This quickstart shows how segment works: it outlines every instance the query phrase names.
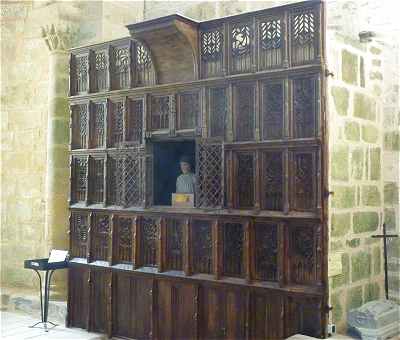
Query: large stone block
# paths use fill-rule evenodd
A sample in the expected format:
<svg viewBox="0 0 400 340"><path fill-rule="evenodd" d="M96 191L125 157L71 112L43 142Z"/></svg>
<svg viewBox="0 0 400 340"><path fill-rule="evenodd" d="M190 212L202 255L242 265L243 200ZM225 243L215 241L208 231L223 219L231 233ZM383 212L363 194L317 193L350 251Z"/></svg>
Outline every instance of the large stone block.
<svg viewBox="0 0 400 340"><path fill-rule="evenodd" d="M349 149L347 145L335 145L333 149L331 161L331 173L333 179L338 180L348 181L349 175Z"/></svg>
<svg viewBox="0 0 400 340"><path fill-rule="evenodd" d="M394 132L389 132L385 133L384 140L384 149L387 150L396 151L400 151L400 136L399 132L393 131Z"/></svg>
<svg viewBox="0 0 400 340"><path fill-rule="evenodd" d="M394 209L385 209L384 212L384 223L386 224L387 230L390 230L391 232L395 232L397 228L396 227L396 221L399 221L399 218L400 217L396 216L396 210Z"/></svg>
<svg viewBox="0 0 400 340"><path fill-rule="evenodd" d="M359 123L351 121L347 121L349 122L345 122L344 130L344 134L347 140L352 141L359 141L360 139L360 127Z"/></svg>
<svg viewBox="0 0 400 340"><path fill-rule="evenodd" d="M333 213L331 216L332 220L331 225L331 236L334 237L342 237L347 234L350 229L351 225L351 218L350 213Z"/></svg>
<svg viewBox="0 0 400 340"><path fill-rule="evenodd" d="M350 267L350 265L349 254L345 253L343 253L341 257L342 269L342 273L333 277L332 278L332 289L334 289L340 287L349 283Z"/></svg>
<svg viewBox="0 0 400 340"><path fill-rule="evenodd" d="M387 247L388 253L388 257L391 258L399 259L400 257L400 239L399 237L397 238L392 238L388 243L388 249Z"/></svg>
<svg viewBox="0 0 400 340"><path fill-rule="evenodd" d="M347 310L351 310L359 307L362 306L363 302L362 290L362 286L358 286L352 288L347 291Z"/></svg>
<svg viewBox="0 0 400 340"><path fill-rule="evenodd" d="M380 295L380 288L378 284L379 283L369 283L364 286L364 303L366 303L370 301L379 299Z"/></svg>
<svg viewBox="0 0 400 340"><path fill-rule="evenodd" d="M358 56L346 50L342 50L342 77L343 81L350 84L357 85L358 81Z"/></svg>
<svg viewBox="0 0 400 340"><path fill-rule="evenodd" d="M353 106L354 112L354 116L360 118L368 120L375 121L376 117L376 104L374 100L370 97L364 94L360 93L355 93L354 96L354 104L353 102L354 108Z"/></svg>
<svg viewBox="0 0 400 340"><path fill-rule="evenodd" d="M336 293L332 294L331 299L331 304L333 308L332 314L333 316L333 320L335 323L339 323L341 320L343 316L343 308L340 298L342 294L338 292L339 293Z"/></svg>
<svg viewBox="0 0 400 340"><path fill-rule="evenodd" d="M355 190L356 192L355 186L334 186L333 188L334 196L333 194L332 206L335 208L351 208L355 206Z"/></svg>
<svg viewBox="0 0 400 340"><path fill-rule="evenodd" d="M380 179L381 169L381 149L379 148L374 148L370 150L370 179L373 180L378 180Z"/></svg>
<svg viewBox="0 0 400 340"><path fill-rule="evenodd" d="M375 275L379 275L381 272L381 247L379 246L377 246L373 248L373 258L374 266L373 264L374 269L374 273Z"/></svg>
<svg viewBox="0 0 400 340"><path fill-rule="evenodd" d="M362 203L367 206L379 206L381 203L381 199L380 192L378 187L373 185L366 185L362 187Z"/></svg>
<svg viewBox="0 0 400 340"><path fill-rule="evenodd" d="M377 212L355 212L353 215L353 229L354 233L358 233L369 232L375 231L378 227L379 221L379 216Z"/></svg>
<svg viewBox="0 0 400 340"><path fill-rule="evenodd" d="M336 110L337 113L342 116L346 116L348 112L349 102L349 93L347 89L343 87L337 87L333 86L331 90L332 95Z"/></svg>
<svg viewBox="0 0 400 340"><path fill-rule="evenodd" d="M352 151L351 168L351 177L352 179L361 180L363 176L364 160L364 152L363 148L357 148Z"/></svg>
<svg viewBox="0 0 400 340"><path fill-rule="evenodd" d="M351 259L352 282L356 282L362 279L368 278L371 274L371 254L364 251L360 251L360 252L352 254Z"/></svg>
<svg viewBox="0 0 400 340"><path fill-rule="evenodd" d="M393 183L385 183L384 190L384 200L385 204L391 205L392 204L397 204L399 201L399 192L397 183Z"/></svg>
<svg viewBox="0 0 400 340"><path fill-rule="evenodd" d="M366 125L362 126L362 140L368 143L375 143L378 141L379 135L379 131L375 126L371 125Z"/></svg>

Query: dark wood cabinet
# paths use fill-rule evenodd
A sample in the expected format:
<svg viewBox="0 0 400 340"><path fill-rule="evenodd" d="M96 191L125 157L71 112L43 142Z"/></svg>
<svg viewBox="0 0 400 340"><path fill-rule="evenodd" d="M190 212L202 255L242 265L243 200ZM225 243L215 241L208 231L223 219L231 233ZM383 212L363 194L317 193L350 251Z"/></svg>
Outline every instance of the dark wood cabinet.
<svg viewBox="0 0 400 340"><path fill-rule="evenodd" d="M68 325L126 338L142 339L279 339L298 333L324 337L327 318L327 157L325 97L324 3L311 1L197 23L178 14L127 26L131 36L113 41L71 49L70 67L71 156L70 238L71 266L69 274ZM170 206L182 155L189 156L196 179L193 208Z"/></svg>

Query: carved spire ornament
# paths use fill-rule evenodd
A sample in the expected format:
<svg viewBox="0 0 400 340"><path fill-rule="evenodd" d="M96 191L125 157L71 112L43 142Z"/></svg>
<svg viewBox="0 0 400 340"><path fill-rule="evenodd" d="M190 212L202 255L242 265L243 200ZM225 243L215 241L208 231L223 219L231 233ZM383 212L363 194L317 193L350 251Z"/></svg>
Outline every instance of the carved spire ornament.
<svg viewBox="0 0 400 340"><path fill-rule="evenodd" d="M66 27L65 29L60 28L56 28L54 24L51 24L51 26L46 25L41 27L42 32L42 36L47 46L51 52L56 51L65 51L71 47L72 33L70 27Z"/></svg>

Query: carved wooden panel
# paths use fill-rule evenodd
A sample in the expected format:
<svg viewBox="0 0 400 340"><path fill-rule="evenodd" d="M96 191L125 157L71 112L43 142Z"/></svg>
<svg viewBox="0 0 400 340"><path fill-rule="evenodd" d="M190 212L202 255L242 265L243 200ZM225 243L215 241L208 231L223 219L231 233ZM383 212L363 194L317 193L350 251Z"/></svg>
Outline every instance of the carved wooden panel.
<svg viewBox="0 0 400 340"><path fill-rule="evenodd" d="M93 226L91 230L91 238L92 248L93 260L99 260L108 261L109 255L109 250L110 252L109 245L111 236L110 235L110 219L108 215L95 214L94 217Z"/></svg>
<svg viewBox="0 0 400 340"><path fill-rule="evenodd" d="M319 37L318 33L319 27L319 19L314 8L303 8L292 12L290 20L291 24L291 63L294 65L304 64L313 61L319 53Z"/></svg>
<svg viewBox="0 0 400 340"><path fill-rule="evenodd" d="M71 214L70 225L71 234L70 232L71 253L71 258L75 257L86 258L88 251L88 243L89 221L87 213L77 213L79 212Z"/></svg>
<svg viewBox="0 0 400 340"><path fill-rule="evenodd" d="M263 83L262 90L262 138L265 140L270 140L283 139L284 135L284 88L282 82L274 83L267 82L269 83Z"/></svg>
<svg viewBox="0 0 400 340"><path fill-rule="evenodd" d="M127 121L126 125L125 140L128 142L141 143L142 141L143 127L142 129L143 123L143 99L128 99L127 115L126 119Z"/></svg>
<svg viewBox="0 0 400 340"><path fill-rule="evenodd" d="M213 259L212 258L212 228L211 226L212 222L207 220L193 220L192 223L192 246L191 244L193 263L193 271L196 273L204 273L211 274L212 272Z"/></svg>
<svg viewBox="0 0 400 340"><path fill-rule="evenodd" d="M98 50L93 52L93 61L92 61L94 65L93 69L93 73L94 79L91 85L92 87L91 92L97 92L104 91L108 90L109 86L109 59L108 50Z"/></svg>
<svg viewBox="0 0 400 340"><path fill-rule="evenodd" d="M72 95L76 95L83 94L87 92L89 88L89 54L81 54L79 55L71 55L71 76L72 82L70 91Z"/></svg>
<svg viewBox="0 0 400 340"><path fill-rule="evenodd" d="M256 279L266 281L278 281L278 259L279 255L278 246L278 225L275 223L266 223L258 222L254 224L255 230L255 275Z"/></svg>
<svg viewBox="0 0 400 340"><path fill-rule="evenodd" d="M126 273L119 272L113 275L113 305L119 308L113 308L113 333L115 336L126 337L134 339L148 339L152 338L153 292L153 280L139 277Z"/></svg>
<svg viewBox="0 0 400 340"><path fill-rule="evenodd" d="M124 126L125 104L123 100L114 100L110 101L109 128L109 147L117 147L123 142L124 134Z"/></svg>
<svg viewBox="0 0 400 340"><path fill-rule="evenodd" d="M166 268L170 270L183 270L183 257L184 247L183 230L185 221L181 219L171 219L166 219L166 226L167 230L166 235Z"/></svg>
<svg viewBox="0 0 400 340"><path fill-rule="evenodd" d="M291 282L301 284L315 284L319 282L321 278L321 274L320 271L322 258L321 247L322 238L321 231L321 227L318 225L299 225L293 224L289 226L289 251L288 255L289 265L289 276Z"/></svg>
<svg viewBox="0 0 400 340"><path fill-rule="evenodd" d="M106 127L105 123L106 121L106 117L107 105L105 101L104 102L92 103L90 107L91 108L90 117L90 140L89 144L91 148L101 148L105 147L105 137L106 133L105 132Z"/></svg>
<svg viewBox="0 0 400 340"><path fill-rule="evenodd" d="M316 117L316 102L317 98L316 91L316 82L315 77L304 77L300 78L297 78L292 81L292 96L293 100L292 107L292 116L294 135L297 138L305 138L314 137L316 134L316 128L317 124Z"/></svg>
<svg viewBox="0 0 400 340"><path fill-rule="evenodd" d="M272 68L282 66L284 59L285 44L284 35L284 23L280 17L270 17L261 20L258 22L259 38L259 49L258 47L259 55L259 65L258 63L259 70L271 69Z"/></svg>
<svg viewBox="0 0 400 340"><path fill-rule="evenodd" d="M141 221L141 229L140 234L141 238L140 242L141 256L141 265L146 266L155 267L157 266L158 248L159 233L160 233L158 221L153 218L144 217Z"/></svg>
<svg viewBox="0 0 400 340"><path fill-rule="evenodd" d="M231 26L230 36L231 46L231 69L232 73L237 73L248 72L253 69L253 45L254 47L253 35L254 35L252 23L250 22L245 22L241 23L233 23Z"/></svg>
<svg viewBox="0 0 400 340"><path fill-rule="evenodd" d="M121 89L129 88L131 85L131 53L130 44L120 46L114 46L111 51L112 51L111 60L111 69L112 89L116 90Z"/></svg>
<svg viewBox="0 0 400 340"><path fill-rule="evenodd" d="M224 72L224 39L222 27L217 27L217 28L206 30L208 31L201 32L201 64L202 78L206 78L214 76L222 75Z"/></svg>
<svg viewBox="0 0 400 340"><path fill-rule="evenodd" d="M169 124L171 105L170 100L171 102L171 96L152 96L150 105L151 109L151 115L150 126L151 130L160 130L169 128Z"/></svg>
<svg viewBox="0 0 400 340"><path fill-rule="evenodd" d="M249 338L253 340L266 339L280 339L284 338L285 324L283 319L284 313L284 306L282 297L277 294L255 293L251 295L250 314L250 325Z"/></svg>
<svg viewBox="0 0 400 340"><path fill-rule="evenodd" d="M67 320L68 326L77 327L87 329L88 327L89 297L89 286L88 282L89 276L89 268L81 266L79 267L75 267L69 268L68 273L68 305Z"/></svg>
<svg viewBox="0 0 400 340"><path fill-rule="evenodd" d="M172 282L164 280L160 280L158 283L158 293L157 297L158 307L158 320L159 330L158 339L195 339L197 331L197 306L198 302L197 291L197 287L192 284Z"/></svg>
<svg viewBox="0 0 400 340"><path fill-rule="evenodd" d="M177 125L178 130L190 129L194 129L199 126L200 112L201 114L200 105L199 91L194 91L192 92L183 92L178 95Z"/></svg>
<svg viewBox="0 0 400 340"><path fill-rule="evenodd" d="M262 184L261 197L262 209L270 210L283 211L283 202L284 194L283 196L284 186L284 171L283 152L279 151L266 151L262 153L262 176L261 180Z"/></svg>
<svg viewBox="0 0 400 340"><path fill-rule="evenodd" d="M234 87L234 136L236 141L248 141L254 139L255 119L255 86L252 84L241 84Z"/></svg>
<svg viewBox="0 0 400 340"><path fill-rule="evenodd" d="M97 270L90 269L90 277L89 281L90 285L90 294L89 327L89 331L102 332L108 332L109 322L111 317L110 313L111 291L111 271L101 270Z"/></svg>
<svg viewBox="0 0 400 340"><path fill-rule="evenodd" d="M117 201L117 157L114 153L114 155L108 155L106 159L107 173L107 178L106 182L107 190L107 204L110 205L115 205Z"/></svg>
<svg viewBox="0 0 400 340"><path fill-rule="evenodd" d="M222 145L219 143L199 143L197 146L197 158L196 162L198 171L197 184L197 190L196 203L198 207L221 207L223 204L223 172Z"/></svg>
<svg viewBox="0 0 400 340"><path fill-rule="evenodd" d="M114 216L114 230L115 248L114 257L115 255L114 263L132 263L133 261L132 255L133 251L133 226L135 222L134 217L120 216Z"/></svg>
<svg viewBox="0 0 400 340"><path fill-rule="evenodd" d="M86 193L88 185L87 180L88 162L87 158L73 157L72 160L73 167L72 176L72 191L71 189L72 197L72 202L86 202Z"/></svg>
<svg viewBox="0 0 400 340"><path fill-rule="evenodd" d="M292 168L291 182L292 210L305 211L315 210L316 206L317 187L317 156L315 152L309 151L297 151L292 153Z"/></svg>
<svg viewBox="0 0 400 340"><path fill-rule="evenodd" d="M245 272L244 267L244 229L242 223L224 223L223 226L223 275L228 276L240 277L244 277Z"/></svg>
<svg viewBox="0 0 400 340"><path fill-rule="evenodd" d="M234 157L233 193L234 195L234 208L253 208L255 201L255 156L254 152L235 152Z"/></svg>
<svg viewBox="0 0 400 340"><path fill-rule="evenodd" d="M71 118L72 128L71 145L71 149L84 149L88 147L88 139L89 113L88 104L79 104L71 106Z"/></svg>
<svg viewBox="0 0 400 340"><path fill-rule="evenodd" d="M156 76L153 62L150 53L149 49L140 42L135 42L136 54L136 62L135 66L136 78L136 86L150 86L156 84Z"/></svg>
<svg viewBox="0 0 400 340"><path fill-rule="evenodd" d="M103 203L104 199L104 158L100 157L89 157L89 194L88 201L91 203Z"/></svg>
<svg viewBox="0 0 400 340"><path fill-rule="evenodd" d="M322 337L323 332L320 326L321 324L321 318L323 311L323 307L321 299L317 298L305 298L303 297L297 298L290 296L285 300L285 338L297 334L302 334L318 338Z"/></svg>
<svg viewBox="0 0 400 340"><path fill-rule="evenodd" d="M227 105L226 88L222 87L218 87L214 88L210 88L208 97L209 125L209 137L219 137L224 138L225 136L226 123L227 111Z"/></svg>

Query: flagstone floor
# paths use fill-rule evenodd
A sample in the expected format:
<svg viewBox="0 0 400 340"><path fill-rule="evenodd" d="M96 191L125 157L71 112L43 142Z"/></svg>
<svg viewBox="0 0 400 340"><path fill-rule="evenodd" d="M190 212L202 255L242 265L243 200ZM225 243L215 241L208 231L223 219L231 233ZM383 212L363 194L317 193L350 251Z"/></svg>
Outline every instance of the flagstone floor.
<svg viewBox="0 0 400 340"><path fill-rule="evenodd" d="M32 328L28 327L39 321L25 314L13 312L1 311L0 314L0 339L15 340L26 340L30 339L37 340L47 339L56 340L104 340L108 337L97 333L90 333L84 330L75 328L67 328L62 324L46 332L40 328Z"/></svg>

